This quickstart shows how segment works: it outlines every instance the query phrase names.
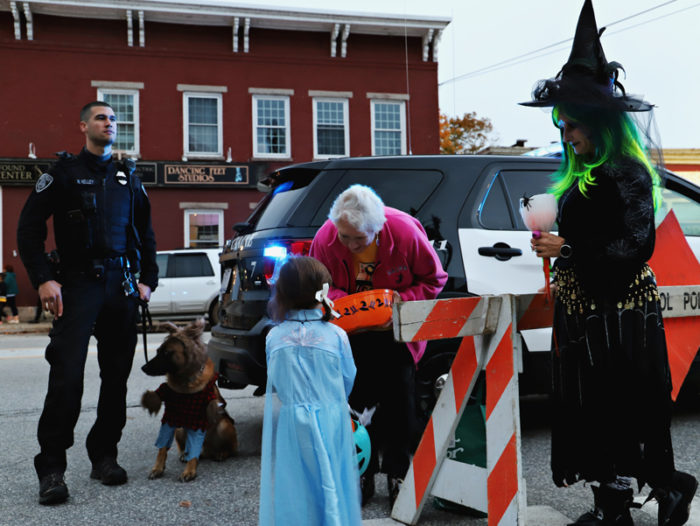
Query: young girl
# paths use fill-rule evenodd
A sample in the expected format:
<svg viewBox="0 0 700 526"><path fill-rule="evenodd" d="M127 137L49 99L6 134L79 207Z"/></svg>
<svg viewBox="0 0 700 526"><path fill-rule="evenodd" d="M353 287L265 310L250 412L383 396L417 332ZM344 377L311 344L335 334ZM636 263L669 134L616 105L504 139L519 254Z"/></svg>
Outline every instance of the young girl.
<svg viewBox="0 0 700 526"><path fill-rule="evenodd" d="M361 525L359 475L347 401L355 378L356 370L346 333L330 323L332 302L326 296L331 277L323 263L309 257L295 257L281 267L269 308L271 318L280 323L267 334L266 345L268 375L264 419L261 462L260 525L350 526Z"/></svg>

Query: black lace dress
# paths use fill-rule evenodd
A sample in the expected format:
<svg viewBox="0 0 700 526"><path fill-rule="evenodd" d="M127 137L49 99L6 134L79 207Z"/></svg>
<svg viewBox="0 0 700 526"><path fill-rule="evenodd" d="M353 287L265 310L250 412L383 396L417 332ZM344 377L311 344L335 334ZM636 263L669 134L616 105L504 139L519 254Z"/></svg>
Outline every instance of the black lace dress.
<svg viewBox="0 0 700 526"><path fill-rule="evenodd" d="M647 264L654 248L655 234L651 179L642 164L625 158L594 169L595 182L583 196L575 183L559 199L559 233L573 249L572 257L556 259L553 276L558 287L553 326L553 378L552 468L554 483L560 486L581 480L610 482L618 475L636 477L640 486L647 482L653 487L666 486L674 469L670 434L671 384L663 324L654 274Z"/></svg>

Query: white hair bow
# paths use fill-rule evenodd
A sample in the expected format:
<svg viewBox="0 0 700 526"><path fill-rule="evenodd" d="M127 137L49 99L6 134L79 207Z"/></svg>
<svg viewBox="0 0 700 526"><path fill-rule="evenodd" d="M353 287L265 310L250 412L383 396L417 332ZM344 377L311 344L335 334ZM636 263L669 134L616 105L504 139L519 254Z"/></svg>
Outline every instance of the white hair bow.
<svg viewBox="0 0 700 526"><path fill-rule="evenodd" d="M315 295L315 299L319 302L325 304L329 309L334 317L337 318L342 317L339 313L333 310L334 302L328 297L329 287L329 283L324 283L322 289L317 291Z"/></svg>

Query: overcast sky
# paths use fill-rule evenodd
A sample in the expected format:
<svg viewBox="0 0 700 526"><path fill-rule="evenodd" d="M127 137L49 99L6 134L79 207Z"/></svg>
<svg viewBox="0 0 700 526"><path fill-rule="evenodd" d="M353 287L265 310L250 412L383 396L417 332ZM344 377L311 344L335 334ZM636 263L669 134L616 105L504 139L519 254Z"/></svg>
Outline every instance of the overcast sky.
<svg viewBox="0 0 700 526"><path fill-rule="evenodd" d="M443 33L439 47L440 110L451 116L473 111L492 120L497 145L511 145L518 139L527 139L528 146L542 146L558 140L558 134L545 110L517 106L518 102L529 100L532 88L538 79L554 76L567 59L571 45L570 41L518 59L512 59L572 38L583 0L352 0L270 0L267 5L347 12L449 17L453 20ZM620 61L628 74L622 81L628 93L640 94L657 106L655 112L663 148L700 148L700 0L593 0L599 27L608 26L601 40L608 61ZM491 67L506 61L505 67Z"/></svg>

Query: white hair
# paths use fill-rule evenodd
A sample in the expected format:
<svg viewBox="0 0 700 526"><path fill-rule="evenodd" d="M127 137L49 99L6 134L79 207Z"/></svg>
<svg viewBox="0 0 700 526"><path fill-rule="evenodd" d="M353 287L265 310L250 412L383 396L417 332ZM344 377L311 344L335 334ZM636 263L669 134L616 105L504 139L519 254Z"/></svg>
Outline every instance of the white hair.
<svg viewBox="0 0 700 526"><path fill-rule="evenodd" d="M386 220L383 201L372 188L364 185L354 184L344 191L336 198L331 207L329 214L331 220L335 225L341 219L347 221L352 227L365 234L370 238L381 231Z"/></svg>

